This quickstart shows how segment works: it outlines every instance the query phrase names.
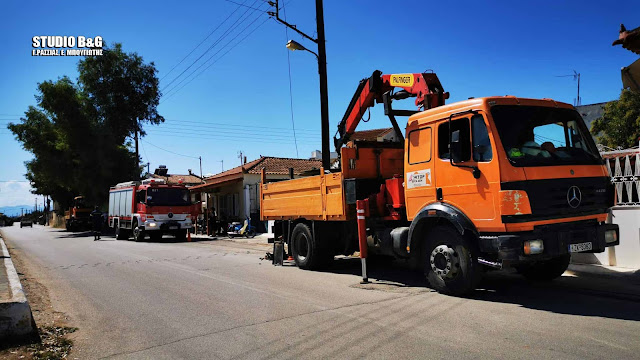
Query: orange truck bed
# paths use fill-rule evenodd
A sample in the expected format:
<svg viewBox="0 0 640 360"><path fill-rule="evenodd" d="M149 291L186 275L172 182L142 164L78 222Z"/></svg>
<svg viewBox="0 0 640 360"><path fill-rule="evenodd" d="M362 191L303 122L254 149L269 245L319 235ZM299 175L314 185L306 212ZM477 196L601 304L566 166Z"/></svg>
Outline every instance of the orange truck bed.
<svg viewBox="0 0 640 360"><path fill-rule="evenodd" d="M349 211L345 201L345 194L342 173L339 172L271 183L262 182L261 193L261 220L289 220L303 218L310 220L347 220Z"/></svg>

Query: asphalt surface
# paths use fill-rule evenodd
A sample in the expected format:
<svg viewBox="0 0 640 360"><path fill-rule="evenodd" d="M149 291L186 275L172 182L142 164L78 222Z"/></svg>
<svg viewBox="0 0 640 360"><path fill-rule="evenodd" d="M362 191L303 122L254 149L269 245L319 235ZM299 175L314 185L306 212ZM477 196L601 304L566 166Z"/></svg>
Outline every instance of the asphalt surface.
<svg viewBox="0 0 640 360"><path fill-rule="evenodd" d="M185 243L136 243L132 241L115 241L112 236L96 242L90 237L35 225L33 229L14 227L1 229L8 247L19 249L41 283L48 287L54 308L67 314L79 331L74 334L75 346L72 358L190 359L303 358L386 358L453 359L506 358L521 359L631 359L640 357L640 303L627 299L577 291L562 285L576 276L563 278L559 285L532 285L513 275L490 274L472 298L458 298L441 295L426 288L421 276L398 265L377 264L370 269L371 285L359 285L360 262L356 259L339 259L328 272L308 272L289 266L275 267L260 258L269 247L256 245L251 248L223 240Z"/></svg>

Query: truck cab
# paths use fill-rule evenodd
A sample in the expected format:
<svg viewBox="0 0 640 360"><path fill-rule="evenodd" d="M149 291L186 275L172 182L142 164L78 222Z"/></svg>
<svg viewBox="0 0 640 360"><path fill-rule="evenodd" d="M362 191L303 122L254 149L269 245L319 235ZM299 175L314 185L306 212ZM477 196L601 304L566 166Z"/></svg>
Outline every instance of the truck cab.
<svg viewBox="0 0 640 360"><path fill-rule="evenodd" d="M606 247L618 244L618 225L606 224L608 208L613 205L614 191L605 166L590 135L579 114L571 105L549 100L522 99L511 96L473 99L436 108L410 117L407 125L405 151L405 195L407 218L411 223L407 243L407 251L412 252L414 247L420 247L417 231L426 227L436 219L447 219L461 236L470 233L481 263L494 267L514 265L533 278L555 277L564 272L571 252L602 252ZM538 265L559 262L555 272ZM433 272L447 270L434 264Z"/></svg>

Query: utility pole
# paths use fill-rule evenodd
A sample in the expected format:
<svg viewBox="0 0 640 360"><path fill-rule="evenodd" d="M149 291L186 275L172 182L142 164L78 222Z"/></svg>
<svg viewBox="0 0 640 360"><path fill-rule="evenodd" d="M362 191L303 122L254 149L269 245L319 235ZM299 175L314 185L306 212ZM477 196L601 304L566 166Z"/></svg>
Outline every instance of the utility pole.
<svg viewBox="0 0 640 360"><path fill-rule="evenodd" d="M199 156L200 170L200 174L201 182L204 183L202 171L202 160L201 156Z"/></svg>
<svg viewBox="0 0 640 360"><path fill-rule="evenodd" d="M240 160L240 164L242 167L243 163L243 153L240 149L240 151L238 151L238 157Z"/></svg>
<svg viewBox="0 0 640 360"><path fill-rule="evenodd" d="M295 31L307 39L317 44L318 48L318 53L316 54L309 50L303 47L299 50L306 50L317 56L320 88L321 121L322 153L322 165L325 170L330 169L329 121L328 98L327 72L326 65L326 53L323 8L323 0L316 0L316 10L317 40L301 31L294 25L290 24L279 16L279 0L274 1L269 1L270 5L275 7L275 12L271 11L267 12L270 16L275 16L276 21L281 23Z"/></svg>
<svg viewBox="0 0 640 360"><path fill-rule="evenodd" d="M573 70L573 74L569 75L565 75L555 76L558 77L571 77L574 79L572 80L577 80L577 96L575 100L575 106L577 106L581 105L580 92L580 80L581 74Z"/></svg>
<svg viewBox="0 0 640 360"><path fill-rule="evenodd" d="M223 164L224 160L220 160L219 162L221 162L221 172L224 172L224 168Z"/></svg>

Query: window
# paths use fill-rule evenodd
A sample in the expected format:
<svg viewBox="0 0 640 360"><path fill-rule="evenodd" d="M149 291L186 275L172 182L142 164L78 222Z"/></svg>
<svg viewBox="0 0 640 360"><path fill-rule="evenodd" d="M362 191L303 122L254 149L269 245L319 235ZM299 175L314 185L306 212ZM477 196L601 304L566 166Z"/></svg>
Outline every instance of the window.
<svg viewBox="0 0 640 360"><path fill-rule="evenodd" d="M549 107L500 105L492 107L491 112L497 130L509 160L515 166L551 166L558 165L601 164L602 160L590 135L579 114L575 110Z"/></svg>
<svg viewBox="0 0 640 360"><path fill-rule="evenodd" d="M410 164L415 164L419 163L428 162L431 160L431 141L432 131L430 127L420 129L409 132L409 143L408 156Z"/></svg>
<svg viewBox="0 0 640 360"><path fill-rule="evenodd" d="M462 118L462 119L451 120L452 131L460 131L460 141L462 145L461 160L466 161L470 160L471 156L471 150L470 131L469 118ZM439 158L444 159L449 159L449 122L447 120L438 126L438 150Z"/></svg>
<svg viewBox="0 0 640 360"><path fill-rule="evenodd" d="M481 115L476 115L471 118L472 124L472 132L473 160L477 162L490 162L492 159L492 152L490 140L487 128L484 119Z"/></svg>

